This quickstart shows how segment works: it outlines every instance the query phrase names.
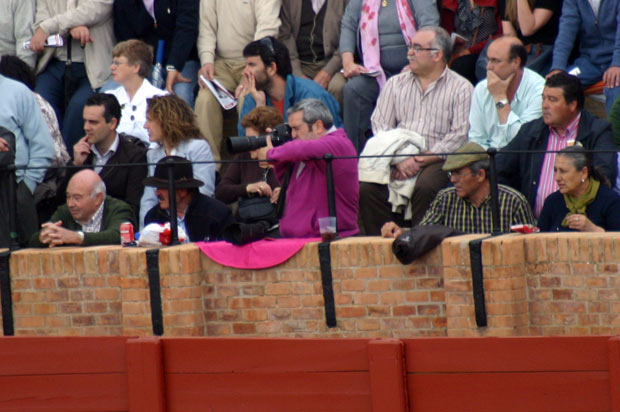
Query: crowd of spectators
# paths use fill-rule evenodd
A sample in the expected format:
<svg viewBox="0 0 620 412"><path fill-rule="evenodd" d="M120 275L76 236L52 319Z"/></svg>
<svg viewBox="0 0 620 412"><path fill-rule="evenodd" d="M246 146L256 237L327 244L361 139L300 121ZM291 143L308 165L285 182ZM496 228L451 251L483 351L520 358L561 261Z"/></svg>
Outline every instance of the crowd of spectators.
<svg viewBox="0 0 620 412"><path fill-rule="evenodd" d="M142 228L145 224L170 220L170 197L175 196L178 222L191 241L226 239L233 225L236 240L266 236L309 237L319 236L319 218L335 215L339 236L383 234L392 237L410 226L440 224L465 232L509 231L511 223L538 224L542 230L619 231L618 145L620 140L620 0L0 0L0 124L0 152L15 154L0 161L16 163L17 241L37 245L118 243L119 218ZM489 217L490 190L488 148L497 148L501 228L494 228ZM240 154L225 150L224 110L234 110L238 118L236 133L257 144ZM599 84L611 124L585 110L585 88ZM172 166L177 192L170 194L164 180ZM222 103L216 88L226 89L226 99L235 98L235 109Z"/></svg>

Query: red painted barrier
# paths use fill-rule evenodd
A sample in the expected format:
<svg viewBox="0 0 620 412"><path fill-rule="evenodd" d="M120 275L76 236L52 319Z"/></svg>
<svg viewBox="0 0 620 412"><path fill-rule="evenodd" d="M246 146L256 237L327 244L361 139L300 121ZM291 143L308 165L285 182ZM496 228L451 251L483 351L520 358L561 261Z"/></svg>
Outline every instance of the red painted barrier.
<svg viewBox="0 0 620 412"><path fill-rule="evenodd" d="M462 411L620 411L620 337L602 337L427 339L392 340L347 339L229 339L207 338L67 338L0 338L0 411L41 411L220 412L245 411L294 412L361 411L385 412Z"/></svg>
<svg viewBox="0 0 620 412"><path fill-rule="evenodd" d="M127 375L125 359L127 337L77 338L67 337L50 338L46 337L30 338L17 338L5 337L0 340L0 411L12 411L19 412L42 411L84 412L97 411L129 411Z"/></svg>
<svg viewBox="0 0 620 412"><path fill-rule="evenodd" d="M411 411L523 411L612 411L611 402L610 389L611 375L617 376L618 370L610 370L609 337L573 337L539 338L523 338L422 339L405 340L408 383ZM613 391L620 390L617 385Z"/></svg>

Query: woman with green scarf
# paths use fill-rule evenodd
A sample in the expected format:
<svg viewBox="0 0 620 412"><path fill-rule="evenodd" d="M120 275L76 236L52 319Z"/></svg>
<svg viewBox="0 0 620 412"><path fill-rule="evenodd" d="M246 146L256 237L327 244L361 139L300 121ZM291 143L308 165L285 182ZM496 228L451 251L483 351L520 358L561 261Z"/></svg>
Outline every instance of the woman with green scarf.
<svg viewBox="0 0 620 412"><path fill-rule="evenodd" d="M610 188L607 178L593 166L592 155L584 150L582 146L569 146L559 152L556 157L554 168L554 179L560 189L549 195L545 201L538 223L540 231L576 231L589 232L620 231L620 196Z"/></svg>

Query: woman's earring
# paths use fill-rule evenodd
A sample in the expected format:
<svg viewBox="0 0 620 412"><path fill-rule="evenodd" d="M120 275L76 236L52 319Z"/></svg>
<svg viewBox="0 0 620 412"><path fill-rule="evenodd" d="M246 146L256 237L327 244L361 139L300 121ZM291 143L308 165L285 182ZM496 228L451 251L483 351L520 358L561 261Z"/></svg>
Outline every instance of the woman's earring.
<svg viewBox="0 0 620 412"><path fill-rule="evenodd" d="M582 177L581 182L584 183L585 181L584 177L583 179Z"/></svg>

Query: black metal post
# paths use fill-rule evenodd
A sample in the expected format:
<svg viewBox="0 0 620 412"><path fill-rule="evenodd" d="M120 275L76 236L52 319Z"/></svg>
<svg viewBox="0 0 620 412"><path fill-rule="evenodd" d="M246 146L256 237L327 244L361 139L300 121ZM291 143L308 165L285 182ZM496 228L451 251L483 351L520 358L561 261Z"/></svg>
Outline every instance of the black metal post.
<svg viewBox="0 0 620 412"><path fill-rule="evenodd" d="M332 163L333 161L333 156L330 152L324 155L326 163L327 190L328 202L328 206L329 216L336 217L336 211L335 194Z"/></svg>
<svg viewBox="0 0 620 412"><path fill-rule="evenodd" d="M0 291L2 315L2 324L4 336L14 336L14 322L12 304L12 297L10 275L10 258L11 252L5 251L0 254Z"/></svg>
<svg viewBox="0 0 620 412"><path fill-rule="evenodd" d="M333 286L331 262L330 242L321 242L318 246L320 267L321 271L323 295L324 299L325 319L327 327L331 328L337 326Z"/></svg>
<svg viewBox="0 0 620 412"><path fill-rule="evenodd" d="M171 238L171 245L175 245L179 244L178 235L177 213L176 196L175 186L174 169L174 165L175 161L172 159L167 159L166 162L168 166L168 187L169 209L170 218Z"/></svg>
<svg viewBox="0 0 620 412"><path fill-rule="evenodd" d="M17 231L17 216L16 179L15 175L16 169L15 164L11 164L6 167L7 173L8 190L9 212L9 231L10 241L9 250L16 250L20 248Z"/></svg>
<svg viewBox="0 0 620 412"><path fill-rule="evenodd" d="M147 272L149 283L149 289L152 325L153 334L156 336L161 336L164 334L164 330L160 282L159 259L159 249L150 249L146 251Z"/></svg>
<svg viewBox="0 0 620 412"><path fill-rule="evenodd" d="M498 190L497 171L495 157L497 153L497 149L492 147L487 149L487 153L489 154L490 158L490 172L488 177L490 185L491 203L492 220L493 224L493 228L492 235L499 235L502 231L500 225L499 197Z"/></svg>
<svg viewBox="0 0 620 412"><path fill-rule="evenodd" d="M487 238L475 239L469 242L470 258L470 263L472 275L472 289L474 304L476 326L480 327L487 327L487 318L484 288L484 282L482 256L481 248L483 240L490 238L488 236Z"/></svg>

